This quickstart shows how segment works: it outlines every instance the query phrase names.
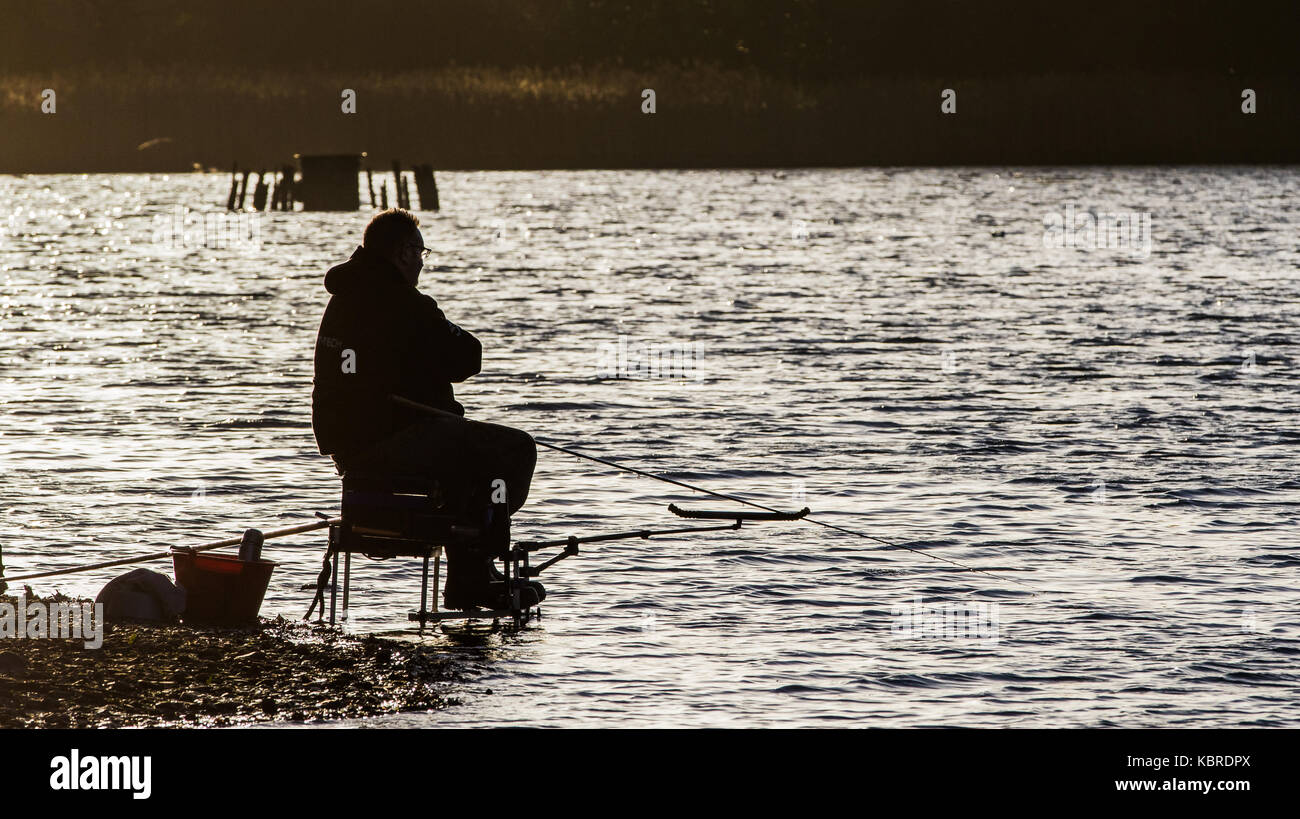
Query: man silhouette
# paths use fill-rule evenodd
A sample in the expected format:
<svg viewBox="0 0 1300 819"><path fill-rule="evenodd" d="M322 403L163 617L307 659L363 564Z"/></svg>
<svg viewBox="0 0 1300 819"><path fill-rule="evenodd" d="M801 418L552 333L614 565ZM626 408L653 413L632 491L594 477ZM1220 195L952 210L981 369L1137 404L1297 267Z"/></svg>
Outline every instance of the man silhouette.
<svg viewBox="0 0 1300 819"><path fill-rule="evenodd" d="M467 511L475 504L484 506L492 481L504 480L509 511L516 512L526 499L536 460L536 445L529 434L509 427L468 420L451 387L480 372L482 344L471 334L448 320L434 299L416 289L426 249L417 217L402 209L388 209L374 216L364 230L363 241L348 261L329 270L323 283L331 296L320 326L315 349L312 426L320 452L332 456L340 475L350 470L387 474L422 475L438 479L455 504ZM506 593L488 554L465 547L447 547L448 577L443 601L448 608L500 607ZM438 409L451 415L429 415L393 402L394 394ZM539 584L532 584L538 603L543 593Z"/></svg>

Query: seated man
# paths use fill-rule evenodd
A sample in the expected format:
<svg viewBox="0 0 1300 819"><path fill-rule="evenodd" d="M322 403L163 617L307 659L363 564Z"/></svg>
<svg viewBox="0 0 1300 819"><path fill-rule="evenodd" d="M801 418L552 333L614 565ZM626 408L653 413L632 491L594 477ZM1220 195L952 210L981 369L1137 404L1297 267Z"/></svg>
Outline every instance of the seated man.
<svg viewBox="0 0 1300 819"><path fill-rule="evenodd" d="M434 299L415 288L427 253L417 217L405 210L391 209L375 215L364 230L363 243L346 262L329 270L323 283L331 296L320 326L315 351L312 423L320 453L331 455L340 473L352 470L390 474L422 475L438 479L460 509L487 508L491 482L504 479L509 512L518 510L526 499L536 460L536 446L530 435L512 428L464 419L464 407L455 400L451 383L464 381L481 370L481 344L474 336L447 320ZM500 607L506 593L487 551L466 547L448 547L447 608ZM394 403L393 394L451 413L435 416ZM532 596L540 603L541 584L529 584Z"/></svg>

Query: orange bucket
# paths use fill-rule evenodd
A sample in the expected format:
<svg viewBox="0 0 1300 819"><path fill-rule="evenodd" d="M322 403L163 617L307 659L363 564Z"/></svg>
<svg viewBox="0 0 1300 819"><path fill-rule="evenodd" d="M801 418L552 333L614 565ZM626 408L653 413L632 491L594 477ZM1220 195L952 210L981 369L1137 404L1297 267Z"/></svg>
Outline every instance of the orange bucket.
<svg viewBox="0 0 1300 819"><path fill-rule="evenodd" d="M184 622L192 624L230 625L246 625L256 621L272 572L278 564L268 560L244 561L234 556L203 553L172 552L176 583L185 589L187 596L186 608L182 615Z"/></svg>

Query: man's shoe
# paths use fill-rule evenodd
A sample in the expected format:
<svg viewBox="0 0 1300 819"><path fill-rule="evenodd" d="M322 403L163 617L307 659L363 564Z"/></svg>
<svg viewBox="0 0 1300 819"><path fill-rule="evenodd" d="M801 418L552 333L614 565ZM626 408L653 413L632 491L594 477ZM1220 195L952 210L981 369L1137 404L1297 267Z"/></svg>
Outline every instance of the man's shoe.
<svg viewBox="0 0 1300 819"><path fill-rule="evenodd" d="M448 610L462 610L466 611L479 608L478 600L482 596L472 590L461 588L454 588L449 585L445 588L443 595L443 607Z"/></svg>

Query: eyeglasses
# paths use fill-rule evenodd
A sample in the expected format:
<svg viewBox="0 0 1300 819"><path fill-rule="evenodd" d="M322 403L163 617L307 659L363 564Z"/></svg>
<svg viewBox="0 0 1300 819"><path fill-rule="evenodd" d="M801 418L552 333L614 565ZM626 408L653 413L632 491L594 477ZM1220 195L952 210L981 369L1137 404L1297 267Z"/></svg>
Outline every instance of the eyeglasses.
<svg viewBox="0 0 1300 819"><path fill-rule="evenodd" d="M422 258L427 258L432 251L432 249L413 243L408 243L407 247L417 248L420 252Z"/></svg>

